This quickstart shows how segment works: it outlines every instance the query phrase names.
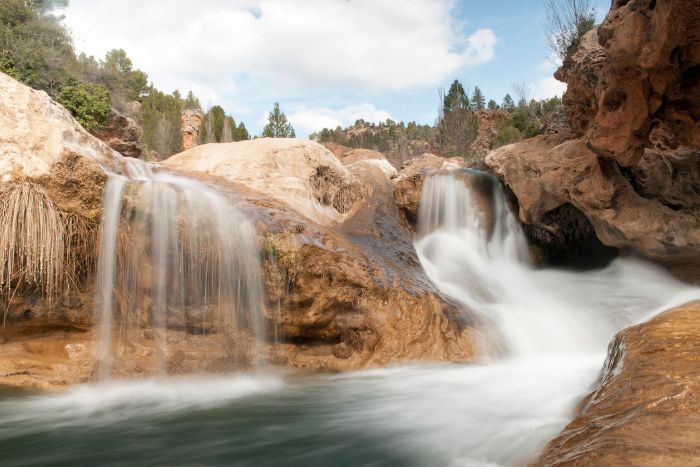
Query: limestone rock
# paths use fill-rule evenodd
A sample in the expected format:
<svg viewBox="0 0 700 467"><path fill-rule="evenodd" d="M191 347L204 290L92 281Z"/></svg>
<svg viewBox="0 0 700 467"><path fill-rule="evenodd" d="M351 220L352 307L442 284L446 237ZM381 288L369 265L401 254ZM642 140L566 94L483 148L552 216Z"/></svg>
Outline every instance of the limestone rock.
<svg viewBox="0 0 700 467"><path fill-rule="evenodd" d="M143 148L141 141L141 129L134 120L120 113L112 107L106 124L93 134L110 146L110 147L124 156L136 158L142 158Z"/></svg>
<svg viewBox="0 0 700 467"><path fill-rule="evenodd" d="M692 210L679 210L640 195L617 165L599 157L589 149L583 139L567 140L560 135L543 135L495 150L487 156L486 163L504 182L516 197L521 221L531 225L541 223L545 214L565 204L571 204L583 213L592 224L599 239L607 246L635 251L639 254L678 269L678 273L691 278L700 273L697 269L700 259L700 217ZM669 197L674 192L658 188Z"/></svg>
<svg viewBox="0 0 700 467"><path fill-rule="evenodd" d="M172 157L163 164L219 184L225 190L226 182L250 213L258 217L258 230L262 232L269 319L279 343L271 348L271 358L275 363L300 367L346 369L411 360L469 360L473 353L469 315L443 299L425 276L414 250L410 232L401 222L394 200L394 188L385 159L378 153L357 152L346 157L343 164L325 148L314 142L288 139L261 139L247 142L204 145ZM316 179L321 174L334 186L345 183L353 190L340 211L335 201L324 204L325 195L318 196Z"/></svg>
<svg viewBox="0 0 700 467"><path fill-rule="evenodd" d="M607 359L597 387L582 402L575 418L556 439L550 442L535 465L560 466L615 466L624 465L647 466L683 466L696 465L700 456L700 363L698 357L700 350L700 302L693 302L666 312L645 323L628 328L618 333L609 346Z"/></svg>
<svg viewBox="0 0 700 467"><path fill-rule="evenodd" d="M120 172L123 158L107 145L83 129L73 118L67 110L55 102L44 92L32 89L0 72L0 183L8 183L27 178L44 186L57 206L63 211L77 213L92 219L97 219L101 206L101 192L106 178L104 169Z"/></svg>
<svg viewBox="0 0 700 467"><path fill-rule="evenodd" d="M181 118L181 123L183 142L183 149L185 150L190 149L198 144L199 138L199 132L204 116L202 112L196 109L187 109L183 111Z"/></svg>

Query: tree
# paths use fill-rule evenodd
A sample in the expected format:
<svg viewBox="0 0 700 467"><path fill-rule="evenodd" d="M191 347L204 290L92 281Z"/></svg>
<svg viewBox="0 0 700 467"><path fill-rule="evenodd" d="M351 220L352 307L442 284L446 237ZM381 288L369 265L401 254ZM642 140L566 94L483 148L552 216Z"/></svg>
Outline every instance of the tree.
<svg viewBox="0 0 700 467"><path fill-rule="evenodd" d="M82 126L89 131L93 131L101 127L106 121L109 115L110 107L110 96L109 92L103 85L82 83L71 77L66 83L61 86L57 95L56 100L69 110Z"/></svg>
<svg viewBox="0 0 700 467"><path fill-rule="evenodd" d="M182 136L180 131L182 106L180 99L162 92L151 86L147 95L143 98L140 111L143 131L142 140L147 148L157 152L163 159L182 150Z"/></svg>
<svg viewBox="0 0 700 467"><path fill-rule="evenodd" d="M195 96L191 90L190 90L187 95L183 103L183 108L185 109L198 110L202 110L201 105L199 99Z"/></svg>
<svg viewBox="0 0 700 467"><path fill-rule="evenodd" d="M490 110L494 110L498 109L498 105L495 100L491 99L488 101L487 108Z"/></svg>
<svg viewBox="0 0 700 467"><path fill-rule="evenodd" d="M564 63L570 48L577 45L583 35L595 27L595 8L592 0L545 0L545 17L544 28L547 49Z"/></svg>
<svg viewBox="0 0 700 467"><path fill-rule="evenodd" d="M240 122L237 128L233 131L234 135L234 141L241 141L250 139L250 136L248 131L243 122Z"/></svg>
<svg viewBox="0 0 700 467"><path fill-rule="evenodd" d="M471 99L471 106L472 110L483 110L486 106L486 101L479 87L475 86Z"/></svg>
<svg viewBox="0 0 700 467"><path fill-rule="evenodd" d="M476 139L478 128L478 121L469 105L469 101L460 82L456 79L452 84L447 94L443 96L443 92L440 93L440 106L438 114L438 145L442 156L457 156L468 157L472 142Z"/></svg>
<svg viewBox="0 0 700 467"><path fill-rule="evenodd" d="M469 107L469 100L465 91L461 83L456 78L451 85L447 93L442 100L442 112L448 113L456 109L461 109Z"/></svg>
<svg viewBox="0 0 700 467"><path fill-rule="evenodd" d="M502 107L504 109L510 112L514 111L515 109L515 104L510 94L506 94L503 100Z"/></svg>
<svg viewBox="0 0 700 467"><path fill-rule="evenodd" d="M286 116L280 109L279 103L275 102L272 112L268 116L268 124L263 128L262 137L285 138L295 138L295 131L288 121Z"/></svg>

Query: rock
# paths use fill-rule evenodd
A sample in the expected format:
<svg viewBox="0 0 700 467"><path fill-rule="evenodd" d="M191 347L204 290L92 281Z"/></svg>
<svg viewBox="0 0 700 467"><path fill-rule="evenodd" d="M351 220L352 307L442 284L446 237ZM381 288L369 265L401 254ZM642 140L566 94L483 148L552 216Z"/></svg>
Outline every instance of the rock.
<svg viewBox="0 0 700 467"><path fill-rule="evenodd" d="M315 142L287 139L261 139L253 141L199 146L164 161L164 166L185 171L190 175L229 185L252 215L258 216L258 229L263 235L268 316L278 340L271 350L271 359L278 364L312 368L350 369L413 360L466 361L473 356L472 337L469 315L443 299L425 276L412 245L412 235L401 222L394 200L394 188L384 159L375 153L358 152L345 158L346 167L325 148ZM318 193L317 174L323 174L335 186L352 187L343 209L337 210L337 203Z"/></svg>
<svg viewBox="0 0 700 467"><path fill-rule="evenodd" d="M477 135L470 148L470 155L472 158L472 165L476 168L482 168L481 162L488 152L493 149L494 142L497 136L497 130L499 122L504 119L507 119L509 114L506 110L500 109L493 110L489 109L474 110L474 113L478 121L478 126Z"/></svg>
<svg viewBox="0 0 700 467"><path fill-rule="evenodd" d="M134 120L120 113L111 107L107 123L102 127L93 133L94 135L109 145L110 147L124 156L136 158L141 158L143 153L143 147L141 143L141 129Z"/></svg>
<svg viewBox="0 0 700 467"><path fill-rule="evenodd" d="M636 0L614 2L603 24L583 37L577 48L573 48L555 77L568 83L564 106L576 138L569 141L564 133L554 137L539 137L493 151L486 159L486 164L499 175L516 197L521 221L536 228L548 228L542 221L546 214L565 205L571 205L581 212L594 228L598 239L607 246L630 250L671 267L676 273L689 280L700 281L700 139L700 84L700 39L695 33L700 25L700 2L685 0L661 2Z"/></svg>
<svg viewBox="0 0 700 467"><path fill-rule="evenodd" d="M655 200L646 198L638 194L619 166L598 156L588 148L583 139L567 140L563 135L543 135L495 150L487 156L486 163L504 182L516 197L521 221L531 225L541 225L546 214L568 203L582 212L592 225L600 241L607 246L630 250L665 264L684 276L692 279L697 274L700 257L700 218L694 211L673 209Z"/></svg>
<svg viewBox="0 0 700 467"><path fill-rule="evenodd" d="M665 312L645 323L628 328L618 333L609 346L607 359L597 386L581 403L577 415L558 437L548 444L542 456L534 465L561 466L616 466L623 465L650 466L654 465L679 466L697 465L700 454L700 353L700 302L693 302Z"/></svg>
<svg viewBox="0 0 700 467"><path fill-rule="evenodd" d="M563 65L556 72L554 76L560 81L567 83L567 89L563 96L564 110L575 137L583 136L589 128L598 111L598 100L600 71L607 60L605 50L599 45L597 27L587 33L582 37L578 46L572 54L568 56Z"/></svg>
<svg viewBox="0 0 700 467"><path fill-rule="evenodd" d="M181 119L182 119L181 123L183 142L183 149L186 150L198 145L199 137L199 130L204 117L203 113L199 110L195 109L187 109L183 111Z"/></svg>
<svg viewBox="0 0 700 467"><path fill-rule="evenodd" d="M66 109L53 101L45 92L32 89L0 72L0 181L3 185L25 179L31 180L44 187L53 201L62 211L76 213L93 220L98 219L101 208L102 188L106 179L104 168L120 173L123 158L107 145L87 132L77 123Z"/></svg>
<svg viewBox="0 0 700 467"><path fill-rule="evenodd" d="M424 179L427 174L433 171L444 170L451 170L465 167L465 162L461 157L445 158L431 154L426 153L418 157L411 159L405 162L401 170L393 180L395 200L404 221L410 228L415 229L416 225Z"/></svg>
<svg viewBox="0 0 700 467"><path fill-rule="evenodd" d="M564 100L568 116L579 136L586 134L588 144L597 154L616 159L622 166L633 166L638 162L649 143L650 130L658 126L665 126L682 145L700 149L700 92L698 67L700 63L700 40L696 33L700 23L700 4L694 0L677 0L662 2L647 0L636 0L624 2L613 2L610 11L599 28L586 34L579 45L555 76L569 85Z"/></svg>
<svg viewBox="0 0 700 467"><path fill-rule="evenodd" d="M171 157L162 164L167 168L187 173L207 174L233 181L237 184L256 191L276 200L285 202L289 207L316 223L331 225L342 220L356 189L349 171L331 152L316 142L298 139L283 139L260 138L236 143L200 145Z"/></svg>

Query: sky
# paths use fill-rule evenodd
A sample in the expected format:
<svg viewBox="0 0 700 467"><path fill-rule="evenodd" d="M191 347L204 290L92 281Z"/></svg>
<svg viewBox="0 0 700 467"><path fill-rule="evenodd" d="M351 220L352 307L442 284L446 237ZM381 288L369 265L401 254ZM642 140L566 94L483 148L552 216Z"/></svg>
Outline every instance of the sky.
<svg viewBox="0 0 700 467"><path fill-rule="evenodd" d="M544 47L544 0L197 0L70 0L63 22L72 32L77 51L100 58L110 49L123 48L136 66L146 72L156 87L166 92L192 90L205 108L219 104L238 122L242 120L253 134L260 133L274 102L278 102L301 138L324 127L349 126L359 117L369 121L392 120L433 124L437 115L440 88L447 89L452 81L458 78L469 91L478 85L487 98L501 102L506 93L513 95L514 83L525 83L535 98L560 96L566 87L551 76L557 67ZM609 1L596 0L599 20L607 13Z"/></svg>

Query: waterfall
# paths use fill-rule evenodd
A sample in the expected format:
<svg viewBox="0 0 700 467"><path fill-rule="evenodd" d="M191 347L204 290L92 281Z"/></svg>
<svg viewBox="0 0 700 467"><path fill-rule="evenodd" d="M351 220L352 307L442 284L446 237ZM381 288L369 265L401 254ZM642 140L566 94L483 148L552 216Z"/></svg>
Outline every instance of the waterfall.
<svg viewBox="0 0 700 467"><path fill-rule="evenodd" d="M217 369L251 363L259 357L255 343L263 337L262 309L263 295L261 265L253 225L249 219L218 192L198 182L157 169L132 158L127 163L128 175L110 174L104 194L102 227L97 279L97 318L100 336L97 354L100 376L103 380L117 372L114 362L121 359L120 370L131 369L140 374L146 368L157 375L165 373L187 355L189 345L210 346L212 353L223 357L215 361ZM211 362L197 362L198 369L206 369ZM193 343L196 337L206 342Z"/></svg>
<svg viewBox="0 0 700 467"><path fill-rule="evenodd" d="M487 338L478 344L482 354L491 356L503 354L514 356L577 354L605 351L607 344L617 331L675 304L679 304L698 296L697 290L674 279L659 267L635 258L619 258L604 269L584 272L534 268L529 259L527 243L516 219L507 207L502 188L495 177L474 171L458 171L429 177L425 180L419 214L419 235L415 246L426 272L441 292L481 319Z"/></svg>

